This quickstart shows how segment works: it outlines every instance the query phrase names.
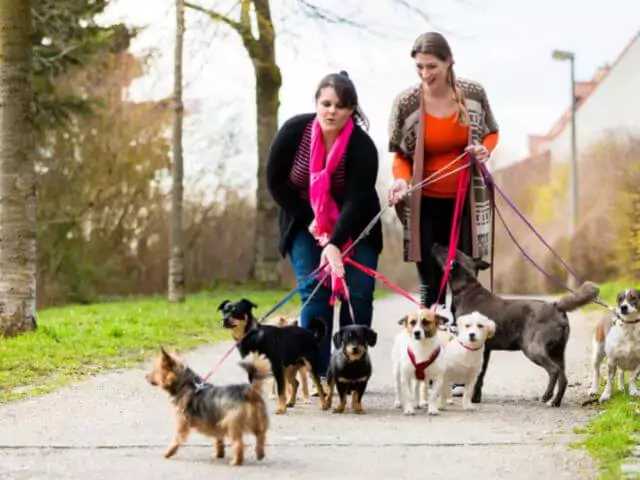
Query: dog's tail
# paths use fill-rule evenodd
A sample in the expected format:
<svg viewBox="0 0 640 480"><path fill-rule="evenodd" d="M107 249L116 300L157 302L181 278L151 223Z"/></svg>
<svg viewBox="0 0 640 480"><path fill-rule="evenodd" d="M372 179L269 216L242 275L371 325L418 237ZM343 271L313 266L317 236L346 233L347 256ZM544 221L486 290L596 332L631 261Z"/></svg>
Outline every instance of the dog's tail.
<svg viewBox="0 0 640 480"><path fill-rule="evenodd" d="M327 332L327 327L326 322L321 316L312 318L307 327L313 334L317 342L319 342L326 336Z"/></svg>
<svg viewBox="0 0 640 480"><path fill-rule="evenodd" d="M250 382L252 386L250 392L257 395L262 396L264 381L271 376L271 364L267 357L263 354L260 354L256 352L252 352L243 359L243 360L239 362L240 366L247 371Z"/></svg>
<svg viewBox="0 0 640 480"><path fill-rule="evenodd" d="M598 296L600 291L598 286L591 282L586 282L582 283L580 290L575 294L566 295L559 299L556 305L559 310L564 313L573 311L595 300Z"/></svg>

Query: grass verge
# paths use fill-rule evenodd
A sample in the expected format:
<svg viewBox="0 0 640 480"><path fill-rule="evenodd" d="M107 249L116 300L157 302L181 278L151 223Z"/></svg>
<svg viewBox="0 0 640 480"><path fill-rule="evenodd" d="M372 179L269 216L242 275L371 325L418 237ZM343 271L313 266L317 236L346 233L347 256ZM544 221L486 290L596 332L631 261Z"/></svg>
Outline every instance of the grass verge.
<svg viewBox="0 0 640 480"><path fill-rule="evenodd" d="M590 455L597 461L600 472L600 478L608 480L622 478L621 466L633 447L637 442L633 437L640 433L640 415L637 411L640 407L640 401L621 392L614 395L611 400L598 407L598 414L594 416L584 428L576 429L576 433L584 435L584 440L580 442L579 446L586 448Z"/></svg>
<svg viewBox="0 0 640 480"><path fill-rule="evenodd" d="M186 302L181 304L168 303L164 297L159 297L86 305L75 305L38 311L38 330L15 338L0 339L0 403L29 397L49 392L66 384L109 369L130 367L153 356L160 344L173 348L188 349L207 343L230 339L228 332L222 329L216 308L223 298L250 298L258 305L257 316L264 313L286 295L284 291L226 290L187 296ZM280 311L291 312L299 303L297 296Z"/></svg>
<svg viewBox="0 0 640 480"><path fill-rule="evenodd" d="M601 479L615 479L622 478L621 466L633 447L638 443L634 436L640 434L640 399L635 398L621 392L616 392L610 401L596 407L597 412L584 428L576 429L577 433L584 435L584 439L576 446L585 447L590 455L597 461ZM610 305L615 305L616 296L619 291L636 286L634 281L619 280L614 282L605 283L600 286L601 290L600 298ZM592 305L590 309L596 309L606 312L600 306ZM600 369L605 370L604 362ZM626 373L627 380L631 373Z"/></svg>

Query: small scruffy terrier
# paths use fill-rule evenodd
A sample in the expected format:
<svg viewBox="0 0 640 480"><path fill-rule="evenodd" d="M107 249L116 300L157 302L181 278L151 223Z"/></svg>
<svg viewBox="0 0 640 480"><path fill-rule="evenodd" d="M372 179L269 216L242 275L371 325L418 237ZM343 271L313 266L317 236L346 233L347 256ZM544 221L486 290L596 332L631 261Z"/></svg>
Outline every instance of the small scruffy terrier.
<svg viewBox="0 0 640 480"><path fill-rule="evenodd" d="M146 377L151 385L160 387L168 392L176 409L177 419L177 427L175 439L166 452L165 458L172 457L194 429L202 434L216 439L216 458L224 458L224 439L230 437L233 447L233 457L230 465L242 465L244 453L243 434L253 434L256 438L256 455L258 460L262 460L265 455L266 433L269 427L268 411L262 391L264 381L271 373L270 363L265 356L252 353L239 363L248 373L250 383L216 386L210 383L206 383L194 372L174 353L169 353L161 347L161 354Z"/></svg>

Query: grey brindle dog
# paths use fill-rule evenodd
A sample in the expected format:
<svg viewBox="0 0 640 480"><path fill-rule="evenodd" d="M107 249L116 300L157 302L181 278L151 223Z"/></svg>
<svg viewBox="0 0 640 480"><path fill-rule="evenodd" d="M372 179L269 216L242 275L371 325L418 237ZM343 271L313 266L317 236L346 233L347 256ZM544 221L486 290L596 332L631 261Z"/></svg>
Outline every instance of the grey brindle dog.
<svg viewBox="0 0 640 480"><path fill-rule="evenodd" d="M567 379L565 371L565 350L570 332L570 327L567 314L595 300L599 294L599 288L591 282L585 282L576 295L567 295L554 302L529 299L504 299L493 294L483 286L477 278L478 271L487 269L490 264L482 260L475 260L458 250L452 264L448 281L452 294L452 299L456 315L462 315L477 311L493 320L496 325L495 335L485 343L483 367L476 382L472 403L481 403L483 381L492 350L515 351L522 351L527 358L547 371L549 378L548 385L540 400L555 408L560 406L567 387ZM431 252L438 264L444 269L449 249L434 243ZM558 390L551 401L556 384Z"/></svg>

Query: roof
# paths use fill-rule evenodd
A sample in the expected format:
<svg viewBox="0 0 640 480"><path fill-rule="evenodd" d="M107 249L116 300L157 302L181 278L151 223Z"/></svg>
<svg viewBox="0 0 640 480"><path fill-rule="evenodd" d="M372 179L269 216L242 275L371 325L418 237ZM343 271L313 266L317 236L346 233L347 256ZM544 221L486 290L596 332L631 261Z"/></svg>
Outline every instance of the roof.
<svg viewBox="0 0 640 480"><path fill-rule="evenodd" d="M599 68L590 82L576 82L576 95L577 99L576 110L580 108L593 93L600 84L607 78L611 71L615 68L630 49L635 42L640 39L640 29L629 42L611 65L605 65ZM571 118L571 105L556 122L544 137L547 140L551 140L561 133L569 122Z"/></svg>

